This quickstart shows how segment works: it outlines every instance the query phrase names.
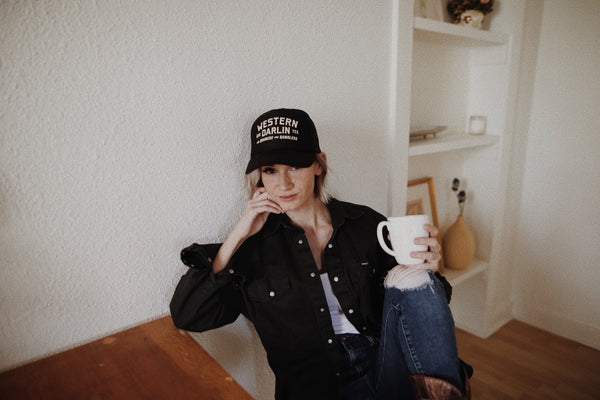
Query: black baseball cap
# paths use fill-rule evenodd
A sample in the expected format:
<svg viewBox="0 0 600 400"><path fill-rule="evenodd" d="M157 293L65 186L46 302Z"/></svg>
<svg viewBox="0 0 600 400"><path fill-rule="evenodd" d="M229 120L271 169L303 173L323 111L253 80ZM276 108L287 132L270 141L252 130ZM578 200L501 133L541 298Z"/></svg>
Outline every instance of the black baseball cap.
<svg viewBox="0 0 600 400"><path fill-rule="evenodd" d="M315 160L317 154L321 152L315 125L307 113L301 110L280 108L268 111L258 117L251 127L251 157L246 169L246 174L264 165L283 164L298 167L309 167Z"/></svg>

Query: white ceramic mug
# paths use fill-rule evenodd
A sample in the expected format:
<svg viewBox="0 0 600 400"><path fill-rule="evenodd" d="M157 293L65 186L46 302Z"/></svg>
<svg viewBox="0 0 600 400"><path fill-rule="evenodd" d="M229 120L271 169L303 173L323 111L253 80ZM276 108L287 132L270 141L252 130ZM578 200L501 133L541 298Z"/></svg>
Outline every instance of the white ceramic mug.
<svg viewBox="0 0 600 400"><path fill-rule="evenodd" d="M428 215L411 215L400 217L391 217L386 221L382 221L378 224L377 231L377 236L379 243L383 249L387 253L395 257L398 264L407 265L412 265L424 263L423 259L412 258L409 254L413 251L427 251L428 246L414 244L414 239L418 237L429 237L429 233L424 229L424 225L431 223ZM391 244L393 249L389 248L383 236L383 227L387 227Z"/></svg>

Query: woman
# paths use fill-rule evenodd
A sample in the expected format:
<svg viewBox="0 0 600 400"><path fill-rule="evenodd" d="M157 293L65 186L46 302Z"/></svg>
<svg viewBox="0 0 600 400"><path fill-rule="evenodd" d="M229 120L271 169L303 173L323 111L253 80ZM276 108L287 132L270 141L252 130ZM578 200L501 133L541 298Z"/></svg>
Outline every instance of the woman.
<svg viewBox="0 0 600 400"><path fill-rule="evenodd" d="M192 245L181 252L182 261L190 268L180 281L171 302L171 312L177 328L203 332L232 322L241 314L252 321L266 350L269 363L276 376L276 399L358 399L465 398L466 387L457 353L452 318L448 306L444 278L434 273L438 266L440 247L435 226L425 225L431 237L415 239L415 243L427 245L430 251L413 253L414 257L426 260L418 266L400 266L380 248L376 236L376 227L385 217L369 208L329 198L323 186L327 172L326 155L321 152L315 126L304 110L278 109L266 112L256 120L251 129L251 157L246 172L251 195L247 208L223 244Z"/></svg>

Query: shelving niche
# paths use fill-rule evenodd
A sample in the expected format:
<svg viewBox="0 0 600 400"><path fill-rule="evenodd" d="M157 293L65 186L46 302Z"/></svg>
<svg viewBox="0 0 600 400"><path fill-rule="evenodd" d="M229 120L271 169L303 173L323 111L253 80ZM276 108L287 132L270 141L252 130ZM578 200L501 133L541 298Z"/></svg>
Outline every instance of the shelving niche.
<svg viewBox="0 0 600 400"><path fill-rule="evenodd" d="M500 11L491 16L493 21L488 30L478 30L449 23L416 17L406 18L413 27L410 111L410 125L444 125L449 127L435 138L410 142L408 146L407 180L430 176L434 178L440 227L443 233L456 220L458 209L455 193L450 190L453 177L461 179L467 192L467 200L464 217L474 233L477 245L476 258L468 269L461 271L447 269L445 274L454 287L451 305L457 326L481 337L488 336L511 318L510 289L510 277L502 276L502 263L506 256L501 253L507 230L502 226L507 187L506 181L514 117L513 101L515 97L522 26L522 4L515 0L504 0ZM466 130L469 115L485 115L487 119L487 134L481 136L467 135Z"/></svg>

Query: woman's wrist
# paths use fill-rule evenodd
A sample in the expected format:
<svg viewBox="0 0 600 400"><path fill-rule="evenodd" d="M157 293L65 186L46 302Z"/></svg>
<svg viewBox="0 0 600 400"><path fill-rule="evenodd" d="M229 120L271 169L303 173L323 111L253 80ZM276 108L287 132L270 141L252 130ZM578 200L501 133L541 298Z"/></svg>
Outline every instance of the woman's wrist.
<svg viewBox="0 0 600 400"><path fill-rule="evenodd" d="M237 250L245 240L247 238L238 238L236 234L232 232L221 246L213 262L213 272L216 274L220 272L225 269L228 264Z"/></svg>

